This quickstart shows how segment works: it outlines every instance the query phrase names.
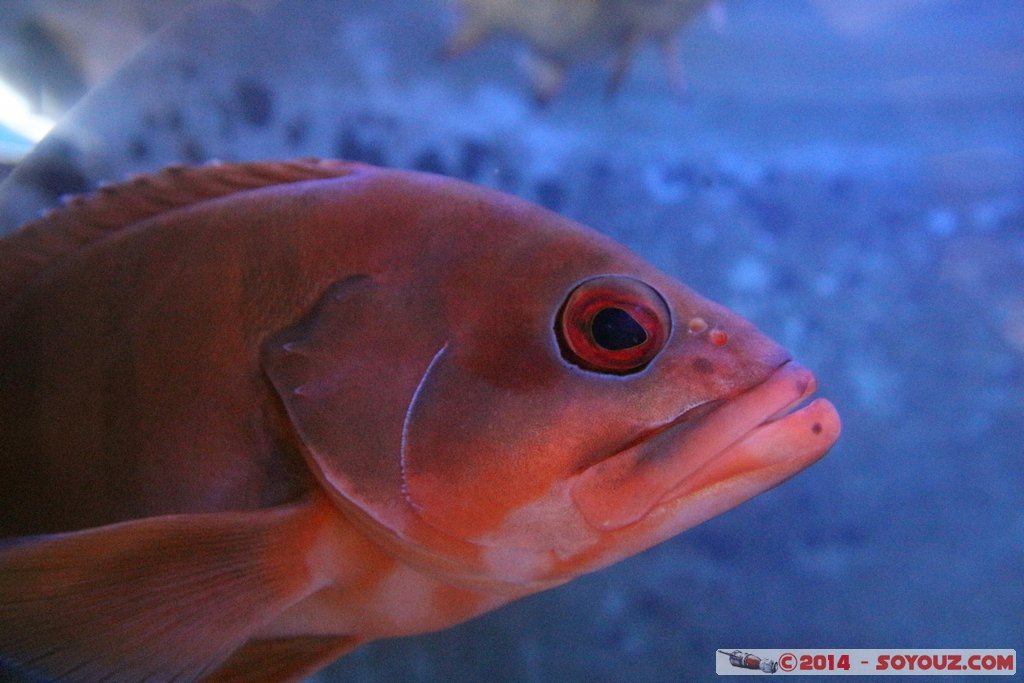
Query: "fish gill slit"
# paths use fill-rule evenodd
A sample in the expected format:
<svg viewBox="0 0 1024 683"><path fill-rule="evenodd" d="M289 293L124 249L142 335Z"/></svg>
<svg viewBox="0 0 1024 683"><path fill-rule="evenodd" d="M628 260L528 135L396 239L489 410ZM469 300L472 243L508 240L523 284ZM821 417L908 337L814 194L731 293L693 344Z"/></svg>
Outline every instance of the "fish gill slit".
<svg viewBox="0 0 1024 683"><path fill-rule="evenodd" d="M408 488L407 477L407 446L409 426L414 409L423 388L433 369L449 346L450 342L446 341L435 354L425 369L409 402L403 422L400 447L401 492L409 504L418 511L422 507L413 500Z"/></svg>

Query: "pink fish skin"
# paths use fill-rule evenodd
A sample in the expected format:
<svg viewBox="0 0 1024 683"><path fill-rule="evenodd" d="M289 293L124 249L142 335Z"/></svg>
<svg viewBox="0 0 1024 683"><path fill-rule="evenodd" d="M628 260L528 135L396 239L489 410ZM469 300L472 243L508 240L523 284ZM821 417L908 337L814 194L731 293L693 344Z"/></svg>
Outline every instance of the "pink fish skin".
<svg viewBox="0 0 1024 683"><path fill-rule="evenodd" d="M298 680L368 640L440 629L630 556L775 486L824 455L840 434L839 415L824 398L804 403L815 390L814 376L748 322L654 269L607 237L519 199L450 179L326 159L171 168L79 197L0 241L0 532L0 662L40 678L65 681Z"/></svg>

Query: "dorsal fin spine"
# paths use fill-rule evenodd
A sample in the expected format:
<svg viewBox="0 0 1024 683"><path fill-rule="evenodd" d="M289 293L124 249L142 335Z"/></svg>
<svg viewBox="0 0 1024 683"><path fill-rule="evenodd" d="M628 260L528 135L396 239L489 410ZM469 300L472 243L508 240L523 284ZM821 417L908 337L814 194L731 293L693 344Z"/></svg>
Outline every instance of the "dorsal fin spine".
<svg viewBox="0 0 1024 683"><path fill-rule="evenodd" d="M120 183L101 186L92 194L70 195L63 198L61 207L44 212L40 217L0 240L0 312L43 271L65 256L110 234L168 211L243 191L283 184L350 175L360 165L342 161L315 159L296 159L287 161L232 163L214 162L200 167L170 166L154 174L137 176Z"/></svg>

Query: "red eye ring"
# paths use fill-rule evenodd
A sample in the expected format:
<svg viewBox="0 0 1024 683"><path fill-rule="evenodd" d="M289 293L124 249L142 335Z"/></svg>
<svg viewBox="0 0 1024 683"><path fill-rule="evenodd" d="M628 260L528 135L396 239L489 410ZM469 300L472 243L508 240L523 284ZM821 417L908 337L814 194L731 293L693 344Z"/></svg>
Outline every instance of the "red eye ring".
<svg viewBox="0 0 1024 683"><path fill-rule="evenodd" d="M555 328L563 356L568 361L582 368L600 373L624 375L638 372L648 365L664 346L671 331L671 318L668 306L658 292L643 282L627 276L601 276L584 281L572 290L558 313Z"/></svg>

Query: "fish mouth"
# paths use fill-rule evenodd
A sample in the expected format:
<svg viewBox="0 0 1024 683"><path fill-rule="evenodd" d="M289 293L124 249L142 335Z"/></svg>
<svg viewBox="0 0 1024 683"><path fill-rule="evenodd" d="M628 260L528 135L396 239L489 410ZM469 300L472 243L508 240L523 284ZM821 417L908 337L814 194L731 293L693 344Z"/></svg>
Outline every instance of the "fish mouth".
<svg viewBox="0 0 1024 683"><path fill-rule="evenodd" d="M587 468L573 481L571 490L574 503L589 525L601 531L612 531L631 526L650 516L681 515L695 525L783 481L823 456L839 436L840 422L832 403L820 398L807 402L817 387L812 372L794 362L786 362L758 384L729 399L704 403L686 410L670 422L640 435L617 453Z"/></svg>

